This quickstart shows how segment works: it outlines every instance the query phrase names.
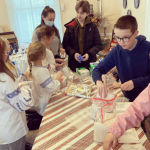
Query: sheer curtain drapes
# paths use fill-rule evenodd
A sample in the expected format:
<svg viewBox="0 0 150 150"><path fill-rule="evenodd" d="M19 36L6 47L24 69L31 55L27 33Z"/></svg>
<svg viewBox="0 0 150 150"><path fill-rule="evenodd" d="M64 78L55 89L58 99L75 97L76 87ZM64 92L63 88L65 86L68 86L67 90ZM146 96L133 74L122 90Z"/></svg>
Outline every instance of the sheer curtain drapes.
<svg viewBox="0 0 150 150"><path fill-rule="evenodd" d="M150 0L147 0L147 4L146 8L147 6L146 10L146 14L145 27L145 35L148 41L150 41Z"/></svg>
<svg viewBox="0 0 150 150"><path fill-rule="evenodd" d="M41 14L44 7L48 5L49 6L53 8L55 10L56 14L55 24L56 26L59 30L61 38L62 40L62 29L61 20L60 9L59 0L6 0L7 7L8 11L11 28L12 31L14 31L19 41L19 43L26 42L31 42L32 34L35 28L40 24L41 20Z"/></svg>

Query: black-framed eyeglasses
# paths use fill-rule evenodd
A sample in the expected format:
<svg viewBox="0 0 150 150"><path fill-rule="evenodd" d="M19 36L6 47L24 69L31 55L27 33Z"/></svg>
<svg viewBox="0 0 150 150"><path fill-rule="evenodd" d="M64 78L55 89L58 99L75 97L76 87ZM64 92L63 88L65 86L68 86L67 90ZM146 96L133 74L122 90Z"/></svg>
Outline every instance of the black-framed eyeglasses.
<svg viewBox="0 0 150 150"><path fill-rule="evenodd" d="M135 32L134 31L130 37L128 37L120 38L115 36L115 40L118 42L121 42L121 40L124 42L129 42L131 37L132 37Z"/></svg>

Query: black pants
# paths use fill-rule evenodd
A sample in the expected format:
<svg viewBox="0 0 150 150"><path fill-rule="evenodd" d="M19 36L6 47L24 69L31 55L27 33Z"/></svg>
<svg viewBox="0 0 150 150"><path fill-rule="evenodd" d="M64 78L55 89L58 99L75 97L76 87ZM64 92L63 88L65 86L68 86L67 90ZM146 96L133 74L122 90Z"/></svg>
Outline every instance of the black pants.
<svg viewBox="0 0 150 150"><path fill-rule="evenodd" d="M29 129L30 130L34 130L39 129L43 116L39 115L36 111L28 110L26 111L26 115L28 119L27 118L28 122L27 125Z"/></svg>

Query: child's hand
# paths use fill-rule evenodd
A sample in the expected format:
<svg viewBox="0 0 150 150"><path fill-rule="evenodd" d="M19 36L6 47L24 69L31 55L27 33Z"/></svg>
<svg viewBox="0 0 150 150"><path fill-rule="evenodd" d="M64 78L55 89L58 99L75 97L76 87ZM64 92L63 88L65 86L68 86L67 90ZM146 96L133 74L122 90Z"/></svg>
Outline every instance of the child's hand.
<svg viewBox="0 0 150 150"><path fill-rule="evenodd" d="M81 55L79 53L75 53L74 58L75 56L76 61L80 61L80 60L77 56Z"/></svg>
<svg viewBox="0 0 150 150"><path fill-rule="evenodd" d="M60 49L60 53L63 55L65 53L65 49L61 48Z"/></svg>
<svg viewBox="0 0 150 150"><path fill-rule="evenodd" d="M58 68L60 68L64 65L62 64L61 64L55 63L55 67Z"/></svg>
<svg viewBox="0 0 150 150"><path fill-rule="evenodd" d="M25 73L24 71L24 76L26 79L27 81L28 79L28 74L29 74L27 70Z"/></svg>
<svg viewBox="0 0 150 150"><path fill-rule="evenodd" d="M103 94L104 96L104 98L106 98L108 93L107 90L107 89L104 83L103 82L98 80L96 83L98 91L99 96L102 97Z"/></svg>
<svg viewBox="0 0 150 150"><path fill-rule="evenodd" d="M57 72L56 80L60 81L61 75L62 77L62 72L60 71Z"/></svg>
<svg viewBox="0 0 150 150"><path fill-rule="evenodd" d="M117 145L118 140L115 135L111 134L113 133L108 133L104 140L103 145L103 149L106 150L111 150L111 148L115 148Z"/></svg>
<svg viewBox="0 0 150 150"><path fill-rule="evenodd" d="M81 61L87 61L89 59L89 55L87 53L81 57L85 58Z"/></svg>
<svg viewBox="0 0 150 150"><path fill-rule="evenodd" d="M19 89L20 88L24 85L28 84L28 82L23 82L19 85Z"/></svg>
<svg viewBox="0 0 150 150"><path fill-rule="evenodd" d="M134 84L132 80L130 80L121 85L121 90L124 91L130 91L134 88Z"/></svg>
<svg viewBox="0 0 150 150"><path fill-rule="evenodd" d="M65 64L65 60L64 59L60 59L59 58L55 59L56 64L58 62L62 64L62 63Z"/></svg>
<svg viewBox="0 0 150 150"><path fill-rule="evenodd" d="M110 89L116 89L121 87L121 82L117 83L109 84L107 85L109 88Z"/></svg>

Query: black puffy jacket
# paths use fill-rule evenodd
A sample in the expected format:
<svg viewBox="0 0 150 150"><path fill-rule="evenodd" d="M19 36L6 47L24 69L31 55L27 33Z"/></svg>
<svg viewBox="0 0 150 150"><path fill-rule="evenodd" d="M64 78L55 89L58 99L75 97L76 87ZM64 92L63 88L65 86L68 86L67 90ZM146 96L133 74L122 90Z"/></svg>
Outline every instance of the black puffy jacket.
<svg viewBox="0 0 150 150"><path fill-rule="evenodd" d="M94 62L98 59L96 59L96 55L101 49L102 51L102 44L99 32L96 25L92 22L87 24L86 24L84 28L84 32L83 49L83 55L87 53L89 54L89 58L87 61L83 62L85 68L89 69L89 64L90 62ZM79 67L79 63L76 61L74 57L75 53L79 53L78 37L79 27L74 18L72 21L66 24L65 25L66 29L63 40L63 46L66 51L66 52L69 57L68 61L68 65L72 71L76 71L76 67L77 69Z"/></svg>

